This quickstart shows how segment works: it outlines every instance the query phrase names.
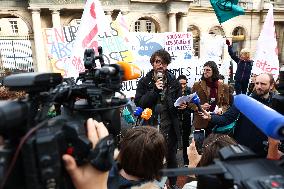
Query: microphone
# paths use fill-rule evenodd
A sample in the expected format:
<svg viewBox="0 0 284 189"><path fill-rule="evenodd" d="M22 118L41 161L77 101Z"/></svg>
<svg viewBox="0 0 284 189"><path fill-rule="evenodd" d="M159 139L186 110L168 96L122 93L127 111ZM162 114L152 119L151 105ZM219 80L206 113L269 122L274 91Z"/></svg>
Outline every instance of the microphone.
<svg viewBox="0 0 284 189"><path fill-rule="evenodd" d="M190 103L194 103L198 108L198 111L201 112L202 112L202 109L200 104L200 100L197 94L195 93L197 92L193 93L194 94L191 100L190 99Z"/></svg>
<svg viewBox="0 0 284 189"><path fill-rule="evenodd" d="M121 61L117 62L117 64L121 67L124 72L123 81L131 80L139 78L141 75L141 71L138 66L137 66L133 64Z"/></svg>
<svg viewBox="0 0 284 189"><path fill-rule="evenodd" d="M264 133L268 136L272 138L280 140L284 140L284 116L269 107L246 95L242 94L235 96L234 100L234 104L237 108L243 114L251 121Z"/></svg>
<svg viewBox="0 0 284 189"><path fill-rule="evenodd" d="M157 78L158 80L163 78L164 74L161 72L157 72ZM160 91L159 94L161 97L162 102L164 99L165 94L164 93L163 91Z"/></svg>
<svg viewBox="0 0 284 189"><path fill-rule="evenodd" d="M161 72L157 72L157 77L158 79L162 79L163 77L163 73Z"/></svg>
<svg viewBox="0 0 284 189"><path fill-rule="evenodd" d="M145 120L149 120L152 115L152 110L150 108L146 108L146 110L145 108L141 115L142 120L141 121L139 125L142 126L143 125Z"/></svg>
<svg viewBox="0 0 284 189"><path fill-rule="evenodd" d="M158 80L163 78L164 74L161 72L157 72L157 78Z"/></svg>
<svg viewBox="0 0 284 189"><path fill-rule="evenodd" d="M140 107L136 107L136 108L133 113L136 118L136 124L134 125L138 125L138 119L141 115L143 111L144 110Z"/></svg>
<svg viewBox="0 0 284 189"><path fill-rule="evenodd" d="M133 115L137 117L141 116L141 115L143 111L144 110L140 107L136 107L136 108L133 113L135 114Z"/></svg>
<svg viewBox="0 0 284 189"><path fill-rule="evenodd" d="M140 77L141 75L141 71L138 66L125 62L119 62L116 64L112 64L103 66L102 68L97 71L101 73L113 75L118 74L118 72L121 70L117 67L119 66L122 69L124 73L122 79L124 81L136 79Z"/></svg>
<svg viewBox="0 0 284 189"><path fill-rule="evenodd" d="M124 107L122 112L122 116L124 119L128 124L132 124L136 122L135 121L133 117L127 107Z"/></svg>

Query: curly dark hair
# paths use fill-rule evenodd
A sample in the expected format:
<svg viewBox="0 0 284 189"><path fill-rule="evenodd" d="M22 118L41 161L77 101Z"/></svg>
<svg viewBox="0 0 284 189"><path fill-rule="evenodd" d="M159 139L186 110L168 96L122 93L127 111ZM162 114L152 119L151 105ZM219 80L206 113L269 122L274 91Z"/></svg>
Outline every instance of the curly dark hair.
<svg viewBox="0 0 284 189"><path fill-rule="evenodd" d="M218 81L219 79L219 71L217 65L214 61L207 61L203 66L203 67L207 66L211 68L213 73L213 74L211 78L213 82ZM203 73L201 79L201 80L205 80L204 75Z"/></svg>
<svg viewBox="0 0 284 189"><path fill-rule="evenodd" d="M169 53L165 50L163 49L161 49L156 51L151 55L150 62L152 64L153 64L157 56L161 58L163 61L163 62L167 63L167 65L171 63L171 57Z"/></svg>

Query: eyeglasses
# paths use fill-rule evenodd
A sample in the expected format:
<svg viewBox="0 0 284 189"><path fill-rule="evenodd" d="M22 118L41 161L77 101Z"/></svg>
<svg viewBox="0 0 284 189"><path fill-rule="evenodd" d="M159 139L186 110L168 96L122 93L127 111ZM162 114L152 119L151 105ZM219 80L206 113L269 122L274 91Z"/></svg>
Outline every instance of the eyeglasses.
<svg viewBox="0 0 284 189"><path fill-rule="evenodd" d="M164 66L168 64L159 59L157 59L153 61L155 62L153 63L158 64L162 64Z"/></svg>
<svg viewBox="0 0 284 189"><path fill-rule="evenodd" d="M208 72L212 71L212 69L203 69L204 72Z"/></svg>

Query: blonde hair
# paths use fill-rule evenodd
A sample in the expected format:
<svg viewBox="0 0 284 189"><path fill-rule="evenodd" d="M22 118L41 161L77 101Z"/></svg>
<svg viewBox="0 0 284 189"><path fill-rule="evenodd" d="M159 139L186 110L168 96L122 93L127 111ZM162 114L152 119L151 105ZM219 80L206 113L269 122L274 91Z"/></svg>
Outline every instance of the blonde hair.
<svg viewBox="0 0 284 189"><path fill-rule="evenodd" d="M240 52L241 56L243 54L249 56L250 56L250 50L247 48L243 48Z"/></svg>

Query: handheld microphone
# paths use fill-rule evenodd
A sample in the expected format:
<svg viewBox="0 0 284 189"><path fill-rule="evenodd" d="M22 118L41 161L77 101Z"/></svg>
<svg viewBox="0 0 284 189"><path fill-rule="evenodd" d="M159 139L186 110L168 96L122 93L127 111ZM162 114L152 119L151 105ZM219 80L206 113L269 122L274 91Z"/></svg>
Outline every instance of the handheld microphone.
<svg viewBox="0 0 284 189"><path fill-rule="evenodd" d="M162 79L163 77L163 73L161 72L157 72L157 79Z"/></svg>
<svg viewBox="0 0 284 189"><path fill-rule="evenodd" d="M157 78L158 80L163 78L164 76L165 75L161 72L157 72Z"/></svg>
<svg viewBox="0 0 284 189"><path fill-rule="evenodd" d="M267 106L248 96L243 94L241 94L234 97L234 104L239 110L242 114L243 114L251 121L264 133L268 136L275 139L282 140L284 139L284 116L272 109Z"/></svg>
<svg viewBox="0 0 284 189"><path fill-rule="evenodd" d="M163 78L164 74L161 72L157 72L157 78L158 80ZM159 94L161 98L162 102L164 99L165 94L164 94L163 90L159 92Z"/></svg>
<svg viewBox="0 0 284 189"><path fill-rule="evenodd" d="M124 107L123 111L122 112L122 116L124 119L128 124L132 124L136 122L135 121L133 117L127 107Z"/></svg>
<svg viewBox="0 0 284 189"><path fill-rule="evenodd" d="M198 111L201 112L202 112L202 109L200 104L200 100L197 94L195 93L197 92L195 92L190 102L193 103L198 107Z"/></svg>
<svg viewBox="0 0 284 189"><path fill-rule="evenodd" d="M146 110L145 108L141 115L142 120L141 121L139 125L142 126L143 125L145 120L149 120L152 115L152 110L150 108L146 108Z"/></svg>
<svg viewBox="0 0 284 189"><path fill-rule="evenodd" d="M140 117L143 111L144 110L140 107L136 107L136 108L133 113L136 118L136 124L135 124L137 127L139 118Z"/></svg>
<svg viewBox="0 0 284 189"><path fill-rule="evenodd" d="M136 107L136 108L133 113L135 114L133 115L138 117L141 116L141 115L143 111L144 110L140 107Z"/></svg>

